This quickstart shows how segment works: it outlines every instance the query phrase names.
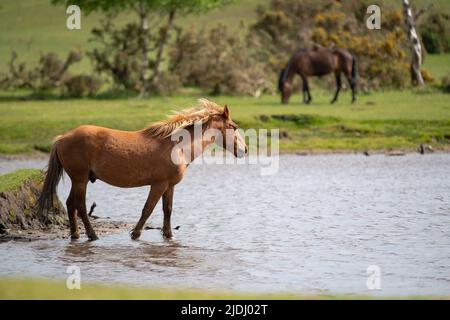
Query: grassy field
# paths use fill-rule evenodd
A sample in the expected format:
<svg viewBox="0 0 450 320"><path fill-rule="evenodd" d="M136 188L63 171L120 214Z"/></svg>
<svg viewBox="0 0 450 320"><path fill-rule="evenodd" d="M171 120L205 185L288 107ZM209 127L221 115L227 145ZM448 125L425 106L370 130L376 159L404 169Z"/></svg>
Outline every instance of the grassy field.
<svg viewBox="0 0 450 320"><path fill-rule="evenodd" d="M300 97L294 95L289 106L280 106L278 97L268 95L258 99L247 97L218 97L213 99L220 103L227 103L231 106L234 119L244 128L279 128L282 132L281 151L349 151L403 149L414 150L423 142L444 149L450 147L450 96L431 90L427 92L379 92L368 95L361 95L357 104L350 106L348 93L343 94L339 103L334 106L328 105L332 95L331 91L324 92L313 88L314 103L310 106L300 105ZM29 99L26 92L0 92L0 154L32 153L37 150L48 151L53 137L81 124L92 124L127 130L136 130L144 127L152 121L163 118L170 110L184 108L195 104L195 100L202 95L194 90L186 92L182 95L166 98L158 97L142 100L133 98L97 99L61 99L54 97ZM36 63L40 53L52 51L62 54L75 47L85 51L93 45L88 42L90 31L100 18L99 13L82 17L82 30L68 31L65 26L66 13L63 7L50 6L50 0L37 0L23 1L3 0L0 4L0 71L5 70L11 51L17 50L21 59L30 64ZM255 19L255 9L259 4L267 5L270 0L241 0L223 8L214 10L204 15L180 17L177 23L185 27L192 25L211 27L219 22L238 29L240 21L250 22ZM437 80L450 71L450 54L442 55L430 55L426 57L425 66ZM85 59L74 67L79 72L90 71L89 59ZM443 10L450 10L450 1L435 0L436 5ZM116 21L121 24L131 20L131 14L120 14ZM401 5L400 1L384 0L381 4ZM416 4L419 8L430 1L416 0Z"/></svg>
<svg viewBox="0 0 450 320"><path fill-rule="evenodd" d="M50 6L50 0L29 0L25 1L3 0L0 3L0 71L5 71L13 49L19 53L19 59L33 65L37 63L40 53L55 52L64 56L72 49L80 49L85 52L93 47L93 43L89 42L90 32L102 16L98 13L87 15L82 12L82 21L81 30L67 30L66 25L66 15L64 6ZM211 11L205 14L184 16L177 19L177 26L186 27L195 26L199 28L204 27L208 28L220 23L241 31L241 21L248 25L256 19L256 9L258 5L268 6L271 0L235 0L232 4ZM90 72L90 64L89 59L84 59L79 63L73 66L77 72ZM120 25L135 19L133 13L122 13L114 21ZM433 0L437 9L450 11L450 0ZM382 6L386 5L401 6L401 0L381 0L376 2ZM417 0L413 1L419 9L427 5L431 0ZM437 69L436 76L442 74L442 69ZM450 70L447 66L447 73Z"/></svg>
<svg viewBox="0 0 450 320"><path fill-rule="evenodd" d="M81 49L84 53L94 45L88 41L93 27L97 25L103 15L95 13L85 16L82 11L82 21L81 30L67 30L66 25L66 15L64 6L50 6L50 0L31 0L25 1L3 0L0 3L0 71L5 71L13 50L17 51L21 60L33 65L38 63L39 53L54 52L64 56L72 49ZM232 28L238 28L241 21L249 23L257 16L255 10L258 4L267 2L267 0L262 1L254 0L241 0L222 8L213 10L204 15L191 15L177 19L177 25L184 27L196 26L200 28L204 26L210 27L220 23L224 24ZM114 22L120 25L136 19L131 13L123 13L116 18ZM76 65L77 72L90 72L90 60L86 58Z"/></svg>
<svg viewBox="0 0 450 320"><path fill-rule="evenodd" d="M143 287L117 286L108 286L96 284L82 284L80 290L67 290L65 281L34 279L24 279L0 278L0 299L93 299L165 299L186 300L190 299L199 300L241 299L254 300L298 299L319 300L373 299L378 299L374 296L321 294L315 295L273 294L249 294L228 292L188 291L186 290L182 291L162 289L151 289ZM440 296L412 296L405 298L412 299L448 299L448 297Z"/></svg>
<svg viewBox="0 0 450 320"><path fill-rule="evenodd" d="M450 95L432 91L428 92L392 91L361 95L358 102L351 106L349 93L345 92L337 104L330 106L331 92L313 91L314 100L312 105L307 106L300 103L300 96L294 96L288 106L280 105L278 96L264 96L258 99L250 97L214 97L210 99L222 104L230 105L232 118L244 129L276 128L281 130L284 136L280 142L281 151L351 151L401 149L414 150L422 143L430 144L436 148L448 149L450 140ZM143 100L135 99L51 99L39 101L22 99L21 95L4 94L0 95L0 153L5 154L31 153L37 150L48 151L53 137L82 124L91 124L126 130L137 130L143 128L151 122L165 117L170 111L185 108L196 104L196 99L201 96L194 93L171 97L156 97Z"/></svg>

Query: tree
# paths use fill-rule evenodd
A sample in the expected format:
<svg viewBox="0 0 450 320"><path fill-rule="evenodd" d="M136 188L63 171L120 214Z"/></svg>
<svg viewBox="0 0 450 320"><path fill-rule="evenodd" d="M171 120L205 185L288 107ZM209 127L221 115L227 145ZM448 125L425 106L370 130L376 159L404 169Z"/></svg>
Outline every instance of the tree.
<svg viewBox="0 0 450 320"><path fill-rule="evenodd" d="M422 58L422 47L420 42L419 37L415 28L414 17L412 12L411 5L409 0L403 0L403 5L405 22L407 29L408 36L411 47L412 54L411 69L411 75L413 83L419 86L424 86L424 80L421 72Z"/></svg>
<svg viewBox="0 0 450 320"><path fill-rule="evenodd" d="M140 97L145 96L151 87L155 85L158 81L165 47L170 37L170 33L173 28L176 16L204 12L230 2L232 0L113 0L75 0L70 3L79 6L83 12L87 14L94 12L102 12L106 14L116 15L122 12L135 12L138 19L141 57L141 63L140 78L142 83ZM160 29L161 35L157 48L149 48L148 40L153 28L161 24L164 23L164 27ZM150 67L149 58L149 53L155 49L155 59L154 64ZM66 5L67 0L51 0L52 4L57 5Z"/></svg>

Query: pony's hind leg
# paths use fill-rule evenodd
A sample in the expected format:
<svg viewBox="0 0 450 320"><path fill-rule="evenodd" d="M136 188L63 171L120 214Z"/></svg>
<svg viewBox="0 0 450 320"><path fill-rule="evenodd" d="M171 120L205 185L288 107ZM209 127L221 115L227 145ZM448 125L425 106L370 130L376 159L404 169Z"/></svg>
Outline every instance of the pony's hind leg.
<svg viewBox="0 0 450 320"><path fill-rule="evenodd" d="M310 92L309 83L307 77L302 76L303 84L303 89L304 95L303 93L304 102L305 104L309 104L312 100L312 97Z"/></svg>
<svg viewBox="0 0 450 320"><path fill-rule="evenodd" d="M151 189L142 212L141 217L135 227L131 233L131 238L136 241L140 236L143 228L147 220L150 216L159 200L164 193L167 189L167 183L161 183L159 184L155 184L151 186Z"/></svg>
<svg viewBox="0 0 450 320"><path fill-rule="evenodd" d="M346 73L346 77L351 89L352 93L352 103L355 103L356 101L356 91L357 81L355 76L353 75L352 75L351 71L347 71Z"/></svg>
<svg viewBox="0 0 450 320"><path fill-rule="evenodd" d="M67 210L69 219L70 229L71 239L75 240L80 238L77 221L77 210L74 204L73 187L66 202Z"/></svg>
<svg viewBox="0 0 450 320"><path fill-rule="evenodd" d="M336 78L336 92L334 97L332 101L331 100L331 104L334 104L338 99L339 94L342 86L341 74L340 72L336 72L335 76Z"/></svg>
<svg viewBox="0 0 450 320"><path fill-rule="evenodd" d="M352 103L355 103L356 101L356 80L353 78L351 78L347 81L349 81L352 92Z"/></svg>
<svg viewBox="0 0 450 320"><path fill-rule="evenodd" d="M87 180L85 181L76 182L72 181L72 188L75 206L76 209L84 225L86 234L91 242L98 239L98 238L90 222L89 218L87 214L86 203L86 196Z"/></svg>

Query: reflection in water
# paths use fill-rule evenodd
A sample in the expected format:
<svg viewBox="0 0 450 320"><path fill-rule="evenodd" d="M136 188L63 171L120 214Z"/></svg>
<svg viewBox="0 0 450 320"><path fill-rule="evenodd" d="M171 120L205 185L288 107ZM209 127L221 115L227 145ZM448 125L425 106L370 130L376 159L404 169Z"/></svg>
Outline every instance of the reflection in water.
<svg viewBox="0 0 450 320"><path fill-rule="evenodd" d="M83 279L107 282L121 282L160 287L223 289L250 291L319 292L341 292L371 294L450 294L450 196L450 154L435 154L427 156L412 155L401 157L342 155L305 157L283 156L280 160L280 172L273 176L260 176L260 169L254 166L228 166L194 165L189 168L186 179L175 189L173 223L182 227L174 232L175 239L168 241L163 239L159 230L145 230L140 241L131 241L128 233L104 236L97 242L58 240L29 242L9 242L0 244L0 275L31 275L65 278L67 265L80 266ZM149 188L121 189L97 182L88 186L88 203L95 201L98 205L95 213L100 217L131 222L137 222ZM367 268L370 264L380 266L382 291L373 292L366 290ZM45 161L0 161L0 174L22 167L45 167ZM152 226L162 226L162 211L159 204L149 221ZM69 187L67 178L58 191L61 198L67 197Z"/></svg>

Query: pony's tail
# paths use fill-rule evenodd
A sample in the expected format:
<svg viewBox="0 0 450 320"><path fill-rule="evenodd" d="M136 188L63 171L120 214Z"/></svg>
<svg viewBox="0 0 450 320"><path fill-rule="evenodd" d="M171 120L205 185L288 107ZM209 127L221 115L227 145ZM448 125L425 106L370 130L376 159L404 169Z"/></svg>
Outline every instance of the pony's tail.
<svg viewBox="0 0 450 320"><path fill-rule="evenodd" d="M352 58L352 62L351 79L352 83L355 88L356 88L357 84L358 68L357 64L358 60L356 56L353 53Z"/></svg>
<svg viewBox="0 0 450 320"><path fill-rule="evenodd" d="M38 212L41 213L45 210L48 210L53 207L54 201L56 194L56 189L59 182L63 174L63 168L57 154L57 147L58 141L55 142L51 150L51 152L43 188L40 196L37 202L38 206Z"/></svg>

